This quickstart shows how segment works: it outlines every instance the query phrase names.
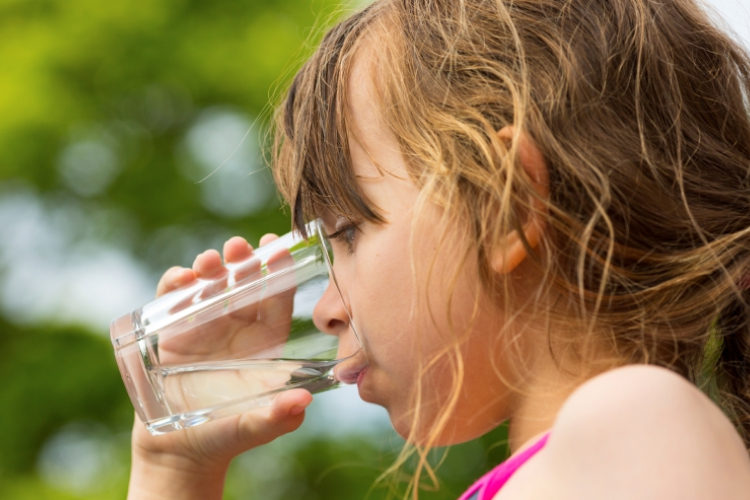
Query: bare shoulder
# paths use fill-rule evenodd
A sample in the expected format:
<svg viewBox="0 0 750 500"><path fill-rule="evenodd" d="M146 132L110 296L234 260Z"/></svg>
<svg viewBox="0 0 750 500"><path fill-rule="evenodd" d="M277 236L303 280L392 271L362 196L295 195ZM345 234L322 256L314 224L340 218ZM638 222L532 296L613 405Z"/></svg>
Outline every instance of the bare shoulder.
<svg viewBox="0 0 750 500"><path fill-rule="evenodd" d="M549 478L550 498L586 498L693 499L721 498L729 500L750 498L750 459L742 441L730 422L716 405L688 381L665 369L648 366L629 366L610 371L593 378L582 385L570 396L558 414L544 456L545 476Z"/></svg>

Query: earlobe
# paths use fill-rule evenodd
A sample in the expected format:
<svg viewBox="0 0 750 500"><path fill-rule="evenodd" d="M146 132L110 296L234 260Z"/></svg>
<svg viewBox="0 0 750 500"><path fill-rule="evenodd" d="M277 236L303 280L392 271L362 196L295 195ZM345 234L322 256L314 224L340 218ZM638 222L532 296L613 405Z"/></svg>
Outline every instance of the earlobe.
<svg viewBox="0 0 750 500"><path fill-rule="evenodd" d="M537 196L530 196L530 206L534 208L527 215L521 226L526 241L531 249L537 248L541 240L545 225L544 216L546 207L537 197L547 200L549 196L549 184L547 167L543 156L536 145L525 133L516 134L515 128L511 126L506 126L498 132L498 139L511 144L515 140L519 141L517 146L519 161ZM497 247L491 261L491 265L494 271L501 274L508 274L519 265L528 255L528 250L518 231L514 229Z"/></svg>
<svg viewBox="0 0 750 500"><path fill-rule="evenodd" d="M494 271L501 274L505 274L509 273L519 265L528 255L527 249L520 237L517 230L513 230L506 238L494 255L492 261L492 267ZM539 216L533 215L522 227L525 237L530 248L535 248L538 246L543 228L543 222Z"/></svg>

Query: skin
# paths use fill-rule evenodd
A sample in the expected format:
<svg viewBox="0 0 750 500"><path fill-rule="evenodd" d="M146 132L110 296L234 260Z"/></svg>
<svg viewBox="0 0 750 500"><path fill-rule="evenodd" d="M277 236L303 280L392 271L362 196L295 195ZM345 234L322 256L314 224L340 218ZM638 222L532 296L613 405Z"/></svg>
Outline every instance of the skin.
<svg viewBox="0 0 750 500"><path fill-rule="evenodd" d="M493 500L534 499L677 499L747 499L750 491L750 459L744 445L729 420L704 394L683 378L663 368L642 365L624 367L606 372L582 384L565 402L556 416L548 444L519 470Z"/></svg>
<svg viewBox="0 0 750 500"><path fill-rule="evenodd" d="M315 310L314 319L320 330L339 336L342 355L356 352L355 326L364 346L340 372L341 377L359 375L359 393L364 400L384 406L399 434L424 443L452 392L452 365L445 356L422 376L421 420L413 421L414 389L420 377L420 362L434 359L443 350L456 345L448 324L462 334L457 348L466 362L458 402L432 446L457 443L477 437L509 418L511 448L515 453L532 444L545 430L553 432L547 446L521 469L494 499L707 498L745 499L750 488L750 460L738 435L716 406L686 381L663 369L640 366L613 370L597 376L570 377L553 362L544 328L529 319L504 331L520 335L532 377L516 380L509 369L499 327L510 317L478 292L477 263L469 259L457 277L452 305L446 308L451 267L468 243L462 240L458 228L451 228L453 245L439 245L434 227L440 223L442 212L429 202L422 211L415 211L420 192L406 174L406 166L395 139L388 134L374 103L371 73L367 65L358 61L351 76L350 95L355 139L349 144L355 172L365 195L387 220L386 225L359 224L348 232L348 241L334 241L335 273L355 325L351 325L346 310L331 287ZM280 394L268 408L153 438L137 420L134 429L130 499L220 499L226 470L232 457L299 427L312 397L302 389ZM520 295L531 292L538 277L517 234L510 234L490 264L495 273L510 273ZM519 161L541 195L549 193L545 160L531 140L508 127L497 132L502 141L518 140ZM198 256L191 269L172 268L161 278L158 296L198 278L223 273L222 255L212 249ZM252 249L243 238L233 237L224 245L223 262L237 262L248 257ZM522 229L533 248L544 237L544 219L537 215L523 220ZM340 220L325 212L323 219L329 235L354 221ZM571 372L585 373L585 368L563 359ZM520 391L513 391L498 379L498 371ZM469 323L475 300L480 302L475 319ZM266 234L261 246L275 237ZM368 61L365 50L359 61ZM428 294L422 286L429 281Z"/></svg>

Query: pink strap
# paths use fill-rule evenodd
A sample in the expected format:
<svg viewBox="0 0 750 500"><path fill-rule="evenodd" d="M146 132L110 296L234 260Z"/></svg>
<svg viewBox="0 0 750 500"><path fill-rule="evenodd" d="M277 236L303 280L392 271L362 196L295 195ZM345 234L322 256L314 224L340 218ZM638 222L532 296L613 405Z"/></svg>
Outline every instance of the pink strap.
<svg viewBox="0 0 750 500"><path fill-rule="evenodd" d="M530 447L500 464L483 476L470 487L458 500L491 500L496 494L519 468L545 446L549 437L549 431Z"/></svg>

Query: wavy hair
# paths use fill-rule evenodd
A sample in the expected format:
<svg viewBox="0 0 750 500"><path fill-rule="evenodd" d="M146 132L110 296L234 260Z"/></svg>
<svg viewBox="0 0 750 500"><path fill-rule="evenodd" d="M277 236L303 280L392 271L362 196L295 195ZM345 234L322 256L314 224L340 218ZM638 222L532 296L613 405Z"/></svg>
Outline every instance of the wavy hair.
<svg viewBox="0 0 750 500"><path fill-rule="evenodd" d="M349 135L346 85L354 60L368 33L377 40L373 63L388 66L377 74L379 107L393 137L397 137L411 176L425 198L443 207L445 228L463 221L485 293L512 302L514 297L506 280L490 271L489 259L506 233L520 227L521 216L543 204L547 232L534 261L543 275L535 301L517 306L548 317L551 337L595 371L635 363L665 366L712 393L750 447L750 55L691 0L378 0L334 26L294 80L277 115L273 167L278 187L292 209L293 225L299 229L322 206L340 214L375 223L385 222L361 192L353 173L347 145ZM550 177L550 197L528 202L535 192L518 163L515 140L509 149L496 135L507 124L532 138L545 158ZM457 349L446 352L455 373L454 396L460 389L463 362ZM432 424L437 435L456 404L455 396ZM430 440L419 451L416 485L426 463ZM611 355L602 357L593 345L606 345Z"/></svg>

